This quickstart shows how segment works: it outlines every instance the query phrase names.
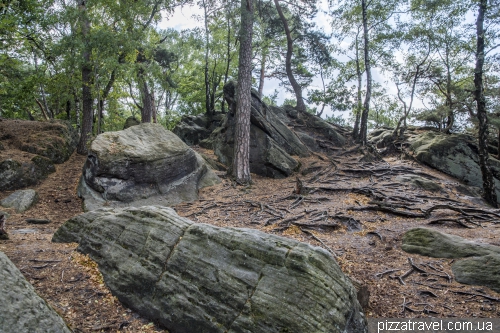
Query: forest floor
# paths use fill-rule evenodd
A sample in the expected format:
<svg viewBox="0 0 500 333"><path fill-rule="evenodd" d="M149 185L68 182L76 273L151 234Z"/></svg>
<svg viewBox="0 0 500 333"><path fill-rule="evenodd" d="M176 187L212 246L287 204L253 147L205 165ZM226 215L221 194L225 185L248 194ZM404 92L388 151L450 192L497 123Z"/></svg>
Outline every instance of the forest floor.
<svg viewBox="0 0 500 333"><path fill-rule="evenodd" d="M220 184L200 191L200 200L174 206L178 214L198 222L227 227L251 228L291 238L325 248L334 255L344 272L362 285L367 286L370 293L369 304L365 311L368 317L398 318L433 317L500 317L500 295L487 288L460 284L453 280L451 269L452 260L411 255L401 250L401 240L404 233L413 227L431 227L443 232L490 244L500 246L500 219L487 212L499 212L490 209L478 199L472 201L457 191L458 181L439 172L397 155L368 163L358 147L337 150L329 157L318 154L302 160L301 172L296 175L301 181L302 195L296 177L276 180L253 175L253 185L247 187L235 186L222 172L218 172L223 179ZM56 166L56 171L36 187L40 198L37 204L27 212L18 214L3 208L10 215L5 226L11 239L0 242L0 250L7 254L43 298L60 313L75 332L166 332L122 305L107 289L94 262L76 251L77 244L51 243L52 235L60 225L73 216L82 213L81 201L76 194L76 188L85 157L74 154L66 163ZM400 175L420 175L440 185L442 189L436 192L429 192L395 180ZM411 269L409 259L431 274L414 272L400 282L399 278ZM49 219L51 223L43 225L27 224L26 218ZM469 215L455 209L457 207L468 208ZM12 191L0 193L0 200L9 195ZM210 151L197 148L205 154L210 156Z"/></svg>

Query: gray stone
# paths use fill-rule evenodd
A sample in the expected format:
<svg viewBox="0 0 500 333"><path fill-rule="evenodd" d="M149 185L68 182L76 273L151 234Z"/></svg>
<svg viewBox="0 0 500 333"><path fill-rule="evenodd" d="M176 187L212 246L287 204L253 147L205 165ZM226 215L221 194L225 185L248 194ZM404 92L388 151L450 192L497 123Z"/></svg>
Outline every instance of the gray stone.
<svg viewBox="0 0 500 333"><path fill-rule="evenodd" d="M470 241L458 236L445 234L435 230L427 228L415 228L406 232L403 238L403 242L402 249L409 253L415 253L426 256L441 258L461 258L475 256L483 256L493 253L500 254L500 247Z"/></svg>
<svg viewBox="0 0 500 333"><path fill-rule="evenodd" d="M215 113L210 117L205 114L201 114L196 116L190 115L184 115L178 123L173 130L173 133L177 135L180 139L190 146L200 144L200 142L208 138L214 129L220 125L223 118L223 114L219 113Z"/></svg>
<svg viewBox="0 0 500 333"><path fill-rule="evenodd" d="M500 254L491 254L479 257L472 257L463 259L456 262L452 265L452 270L456 280L458 282L471 285L479 285L488 287L497 292L500 292Z"/></svg>
<svg viewBox="0 0 500 333"><path fill-rule="evenodd" d="M122 302L144 316L159 323L173 333L213 332L244 333L290 332L298 333L351 332L366 332L366 322L356 297L356 291L349 280L342 272L332 256L325 250L292 240L249 229L221 228L204 224L197 224L178 216L171 208L148 206L147 207L118 209L106 208L76 216L62 225L54 235L53 242L79 242L78 250L89 255L98 263L106 284Z"/></svg>
<svg viewBox="0 0 500 333"><path fill-rule="evenodd" d="M475 139L465 134L454 134L448 135L433 131L428 131L414 137L409 138L414 155L417 160L464 182L468 185L478 187L482 189L482 175L480 170L477 143ZM500 161L490 156L490 164L494 177L497 195L500 200Z"/></svg>
<svg viewBox="0 0 500 333"><path fill-rule="evenodd" d="M293 131L287 127L273 111L264 103L260 100L255 92L252 92L250 139L250 171L263 176L275 178L282 178L288 176L298 169L299 163L290 156L295 155L302 157L309 156L310 152L308 148L304 145ZM226 116L221 126L213 131L211 135L211 139L215 154L218 158L220 162L228 166L232 164L236 123L235 114L235 83L231 81L224 88L224 96L229 106L230 111Z"/></svg>
<svg viewBox="0 0 500 333"><path fill-rule="evenodd" d="M198 189L213 185L220 181L202 157L190 148L175 135L158 124L147 124L143 123L118 132L108 132L101 134L92 142L89 153L78 188L78 193L84 200L84 210L92 210L102 206L139 206L151 204L166 205L198 199Z"/></svg>
<svg viewBox="0 0 500 333"><path fill-rule="evenodd" d="M21 273L11 261L7 257L4 253L0 252L0 298L2 301L2 311L0 311L0 331L4 333L70 333L71 331L67 326L64 321L41 297L37 295L34 289L25 279Z"/></svg>
<svg viewBox="0 0 500 333"><path fill-rule="evenodd" d="M402 249L407 252L433 257L442 258L450 258L461 259L454 262L452 266L453 273L457 282L474 285L486 286L500 293L500 247L492 245L470 241L458 236L445 234L431 229L423 228L416 228L408 231L404 234Z"/></svg>
<svg viewBox="0 0 500 333"><path fill-rule="evenodd" d="M36 156L32 158L31 162L21 162L11 159L0 161L0 190L13 190L29 186L37 185L41 180L46 178L47 175L55 171L55 167L49 159L40 156Z"/></svg>
<svg viewBox="0 0 500 333"><path fill-rule="evenodd" d="M13 193L6 198L0 201L0 205L6 208L14 208L18 213L26 211L34 205L38 199L38 195L36 191L31 189L26 190L20 190Z"/></svg>
<svg viewBox="0 0 500 333"><path fill-rule="evenodd" d="M434 192L442 190L441 186L435 182L423 177L415 175L400 175L395 178L396 181L399 182L405 183L409 183L418 188Z"/></svg>

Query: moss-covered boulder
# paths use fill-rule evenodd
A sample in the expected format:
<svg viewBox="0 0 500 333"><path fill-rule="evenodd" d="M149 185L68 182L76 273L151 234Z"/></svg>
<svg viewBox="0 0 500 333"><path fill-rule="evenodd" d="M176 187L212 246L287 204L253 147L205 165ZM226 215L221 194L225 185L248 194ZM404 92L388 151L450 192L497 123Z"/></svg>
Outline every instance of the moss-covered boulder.
<svg viewBox="0 0 500 333"><path fill-rule="evenodd" d="M0 312L0 331L3 333L72 333L64 321L36 292L32 285L28 283L16 266L12 263L4 253L0 252L0 298L2 301L2 309Z"/></svg>
<svg viewBox="0 0 500 333"><path fill-rule="evenodd" d="M78 141L78 133L69 122L61 121L52 121L44 122L17 120L10 120L4 119L0 124L0 145L4 148L0 150L0 190L12 190L34 185L51 173L55 171L54 164L66 162L74 151Z"/></svg>
<svg viewBox="0 0 500 333"><path fill-rule="evenodd" d="M475 186L482 188L482 176L479 164L477 141L473 137L463 134L453 134L449 135L434 131L427 131L419 135L409 138L410 148L414 153L415 158L419 161L462 181L468 185ZM493 170L497 191L497 195L500 200L500 161L490 156L490 164Z"/></svg>
<svg viewBox="0 0 500 333"><path fill-rule="evenodd" d="M314 333L366 332L366 321L349 278L344 275L333 257L324 249L251 229L221 228L205 224L197 224L185 218L180 217L170 208L148 206L138 208L116 209L104 209L87 213L73 218L65 223L55 234L53 240L59 242L79 242L78 251L88 254L98 263L106 284L121 301L147 318L159 323L171 332L180 333L202 332L207 333L267 333L271 332Z"/></svg>
<svg viewBox="0 0 500 333"><path fill-rule="evenodd" d="M461 259L454 262L452 268L456 281L466 284L486 286L500 293L500 247L488 244L480 243L471 241L458 236L445 234L428 228L414 228L404 234L402 249L407 252L438 258L450 258Z"/></svg>

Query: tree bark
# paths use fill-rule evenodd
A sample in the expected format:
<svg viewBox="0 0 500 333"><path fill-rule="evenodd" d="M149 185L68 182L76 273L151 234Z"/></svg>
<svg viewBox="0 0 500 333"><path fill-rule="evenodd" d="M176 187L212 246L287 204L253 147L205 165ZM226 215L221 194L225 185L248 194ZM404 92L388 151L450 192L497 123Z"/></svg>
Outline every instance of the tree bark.
<svg viewBox="0 0 500 333"><path fill-rule="evenodd" d="M293 41L288 23L284 15L278 0L274 0L274 3L277 10L282 23L284 26L285 32L287 39L287 45L286 62L285 64L287 76L294 91L296 97L297 103L297 110L306 112L306 107L302 95L302 88L295 79L292 71L291 64L291 60L293 53Z"/></svg>
<svg viewBox="0 0 500 333"><path fill-rule="evenodd" d="M355 46L356 56L356 71L358 84L357 87L357 101L355 113L355 122L352 134L353 138L356 139L359 137L359 129L361 116L362 104L362 91L361 93L362 87L362 75L359 54L359 26L358 28L358 32L356 36Z"/></svg>
<svg viewBox="0 0 500 333"><path fill-rule="evenodd" d="M364 56L367 85L365 98L362 111L360 123L360 131L359 140L361 144L366 144L367 138L367 132L369 109L370 105L372 82L371 72L371 68L369 56L369 41L368 32L367 13L367 9L366 0L362 0L362 19L363 23L364 45Z"/></svg>
<svg viewBox="0 0 500 333"><path fill-rule="evenodd" d="M205 39L205 57L204 72L205 94L205 101L206 115L211 116L213 112L210 103L210 94L209 71L209 36L208 21L207 4L205 0L203 0L202 4L204 9L204 17Z"/></svg>
<svg viewBox="0 0 500 333"><path fill-rule="evenodd" d="M81 130L80 140L77 147L77 153L84 155L88 152L87 144L91 137L93 122L93 117L92 106L93 102L91 90L91 80L92 70L90 61L91 47L89 38L90 26L90 22L87 16L86 0L82 0L79 5L79 8L81 12L82 20L82 35L84 42L82 73L82 110L83 116Z"/></svg>
<svg viewBox="0 0 500 333"><path fill-rule="evenodd" d="M144 76L142 76L142 98L143 106L141 110L141 119L142 123L151 123L152 118L154 101L151 99L153 99L150 92L149 93L149 88L146 80Z"/></svg>
<svg viewBox="0 0 500 333"><path fill-rule="evenodd" d="M488 121L486 107L486 103L483 88L483 69L485 57L485 51L484 53L485 43L484 37L485 33L484 28L484 18L487 6L487 0L480 0L479 2L478 15L476 23L476 32L477 42L476 59L474 79L475 89L475 97L477 108L477 116L479 123L479 159L483 182L483 195L485 200L494 207L498 207L495 184L489 164L489 155L487 147L488 134Z"/></svg>
<svg viewBox="0 0 500 333"><path fill-rule="evenodd" d="M262 52L261 64L260 69L259 84L258 88L259 98L262 99L265 80L266 59L267 57L267 48L265 47L263 47Z"/></svg>
<svg viewBox="0 0 500 333"><path fill-rule="evenodd" d="M224 79L223 88L226 84L228 79L230 66L231 58L231 53L230 55L231 47L231 23L230 21L229 8L226 17L227 15L227 40L226 47L227 45L226 56L226 67L224 75ZM221 108L222 113L226 113L225 108L225 101L222 97Z"/></svg>
<svg viewBox="0 0 500 333"><path fill-rule="evenodd" d="M242 184L246 184L251 183L251 179L249 159L250 153L250 123L251 105L252 65L252 46L253 24L253 0L241 0L241 17L240 40L239 65L238 82L236 93L236 121L235 138L234 153L232 169L232 175L237 183Z"/></svg>

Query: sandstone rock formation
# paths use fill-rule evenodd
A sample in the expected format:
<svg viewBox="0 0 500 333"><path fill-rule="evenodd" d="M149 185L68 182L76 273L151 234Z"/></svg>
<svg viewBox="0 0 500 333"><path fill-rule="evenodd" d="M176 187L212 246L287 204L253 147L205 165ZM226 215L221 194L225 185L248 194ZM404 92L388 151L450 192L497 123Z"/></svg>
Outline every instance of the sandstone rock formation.
<svg viewBox="0 0 500 333"><path fill-rule="evenodd" d="M309 150L300 140L295 133L284 124L277 115L272 112L264 103L262 103L255 93L252 93L252 98L250 140L250 171L263 176L275 178L282 178L290 175L299 168L299 162L292 157L292 155L303 157L310 155ZM224 88L224 97L228 102L230 111L223 122L222 126L218 128L212 133L211 138L213 149L220 162L228 166L232 164L234 145L234 135L236 123L235 114L235 83L231 81Z"/></svg>
<svg viewBox="0 0 500 333"><path fill-rule="evenodd" d="M37 184L42 179L46 178L48 174L55 172L54 164L62 163L66 161L75 150L78 139L78 133L68 122L60 121L39 122L35 121L13 120L8 120L4 119L0 124L0 191L5 190L13 190ZM25 152L20 155L19 150Z"/></svg>
<svg viewBox="0 0 500 333"><path fill-rule="evenodd" d="M482 175L480 170L477 143L477 139L465 134L445 134L435 130L415 131L408 129L399 144L407 147L418 161L453 177L461 181L470 186L482 188ZM392 136L393 129L381 129L372 132L370 135L370 142L380 148L389 146L394 140ZM500 201L500 161L490 155L490 165L492 169L497 190L497 195Z"/></svg>
<svg viewBox="0 0 500 333"><path fill-rule="evenodd" d="M152 206L118 209L105 208L80 215L69 220L54 234L53 242L80 242L78 250L89 255L98 263L106 284L121 301L141 314L159 323L173 333L190 333L197 332L214 333L235 332L257 333L280 332L308 333L341 332L366 332L366 322L356 297L356 291L330 254L324 250L303 243L250 229L223 228L202 224L196 224L187 219L179 217L171 208Z"/></svg>
<svg viewBox="0 0 500 333"><path fill-rule="evenodd" d="M27 282L21 273L17 268L8 258L4 253L0 252L0 298L2 301L2 309L0 312L0 331L4 333L71 333L71 331L67 326L63 320L41 297L37 295L32 285Z"/></svg>
<svg viewBox="0 0 500 333"><path fill-rule="evenodd" d="M461 259L454 262L452 268L456 281L467 284L486 286L500 293L500 247L471 241L458 236L445 234L431 229L423 228L414 228L404 234L402 249L409 253L416 253L422 255L439 258L452 258Z"/></svg>
<svg viewBox="0 0 500 333"><path fill-rule="evenodd" d="M214 129L220 126L221 122L224 117L223 113L216 113L210 118L205 114L195 115L197 116L189 115L184 115L176 126L173 130L173 133L177 135L183 141L190 146L199 144L203 140L208 138Z"/></svg>
<svg viewBox="0 0 500 333"><path fill-rule="evenodd" d="M117 206L138 206L149 204L169 205L183 201L197 200L198 190L203 187L212 185L220 181L200 155L190 148L171 132L158 124L140 124L122 131L102 133L92 142L77 193L84 199L84 210L92 210L104 205Z"/></svg>

